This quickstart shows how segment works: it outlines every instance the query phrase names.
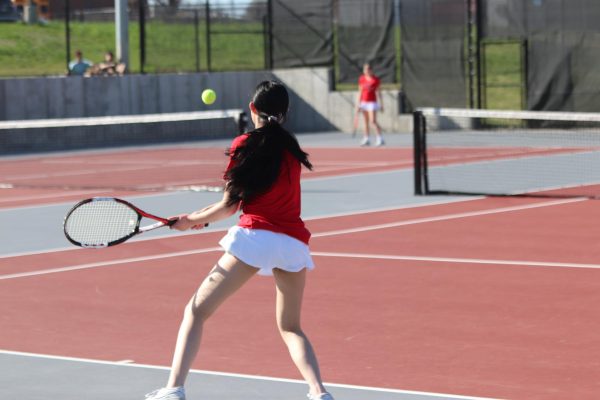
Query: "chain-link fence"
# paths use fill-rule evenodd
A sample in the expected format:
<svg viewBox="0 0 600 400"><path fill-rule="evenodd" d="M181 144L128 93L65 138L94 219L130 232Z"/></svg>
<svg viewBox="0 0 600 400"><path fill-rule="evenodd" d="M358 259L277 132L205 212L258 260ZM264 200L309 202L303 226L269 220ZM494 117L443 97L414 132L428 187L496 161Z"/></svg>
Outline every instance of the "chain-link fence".
<svg viewBox="0 0 600 400"><path fill-rule="evenodd" d="M128 73L170 73L212 71L234 71L300 67L328 67L334 70L338 87L354 88L363 63L368 62L385 84L400 84L408 106L478 107L518 109L592 111L600 101L598 62L600 58L597 21L600 16L598 1L584 0L262 0L201 1L197 3L181 3L177 0L130 0L128 6L129 56L125 68ZM107 53L115 50L115 12L113 0L31 0L38 5L50 4L38 17L42 23L0 23L0 76L47 75L65 74L76 50L81 50L84 63L100 65ZM33 22L37 14L26 7L21 10L23 18Z"/></svg>
<svg viewBox="0 0 600 400"><path fill-rule="evenodd" d="M145 33L144 38L140 43L140 57L143 61L141 67L143 72L187 72L241 70L252 70L265 69L267 65L267 2L256 3L251 7L244 5L211 5L207 2L201 7L182 6L175 9L170 6L153 5L144 9L143 23Z"/></svg>
<svg viewBox="0 0 600 400"><path fill-rule="evenodd" d="M301 2L288 0L236 0L225 3L220 2L180 3L174 0L165 3L131 0L128 4L128 27L129 45L127 73L171 73L186 72L252 70L305 66L310 67L321 66L334 67L339 82L354 84L365 61L382 67L381 75L384 82L397 83L399 67L395 62L398 58L397 27L394 23L394 0L306 0ZM0 49L0 76L47 75L65 74L77 51L81 51L83 60L91 64L102 63L107 52L115 53L115 8L111 0L56 0L42 24L15 24L10 27L18 31L12 38L0 24L0 36L24 43L27 48Z"/></svg>

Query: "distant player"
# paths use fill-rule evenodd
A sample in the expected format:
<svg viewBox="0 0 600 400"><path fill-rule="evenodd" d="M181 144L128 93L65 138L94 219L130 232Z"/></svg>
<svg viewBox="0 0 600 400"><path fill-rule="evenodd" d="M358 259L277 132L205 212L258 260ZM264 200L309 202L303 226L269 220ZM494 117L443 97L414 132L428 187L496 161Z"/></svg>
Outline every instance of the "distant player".
<svg viewBox="0 0 600 400"><path fill-rule="evenodd" d="M225 300L255 275L273 275L277 291L276 306L276 320L281 335L295 364L309 386L308 398L312 400L333 400L333 396L325 391L320 374L317 359L310 343L300 326L301 305L307 270L314 268L308 245L310 234L300 216L300 178L302 165L312 170L308 155L300 147L295 137L282 127L288 110L289 100L287 91L282 84L272 81L265 81L259 84L249 105L255 130L235 138L229 151L230 161L225 174L226 186L222 200L210 206L186 215L179 216L172 228L180 230L198 229L234 214L240 208L242 212L238 225L231 228L220 242L225 252L188 303L178 335L170 376L166 387L149 394L145 398L156 400L185 400L184 383L200 345L204 323ZM239 341L245 340L240 332Z"/></svg>
<svg viewBox="0 0 600 400"><path fill-rule="evenodd" d="M363 73L359 78L358 84L359 90L356 102L356 113L363 112L365 123L365 130L363 138L361 142L361 146L366 146L370 145L370 124L374 125L376 136L375 146L380 146L385 144L381 133L381 129L377 121L377 111L383 111L383 103L380 91L380 79L374 75L369 64L367 63L363 65Z"/></svg>

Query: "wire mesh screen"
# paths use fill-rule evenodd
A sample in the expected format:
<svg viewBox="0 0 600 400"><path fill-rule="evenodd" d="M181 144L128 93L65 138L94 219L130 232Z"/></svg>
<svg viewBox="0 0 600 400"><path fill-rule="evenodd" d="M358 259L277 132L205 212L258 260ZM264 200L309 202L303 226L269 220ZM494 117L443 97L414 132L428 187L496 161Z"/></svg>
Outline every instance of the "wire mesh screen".
<svg viewBox="0 0 600 400"><path fill-rule="evenodd" d="M256 70L265 68L267 31L266 26L267 2L255 2L250 5L237 3L227 5L206 3L202 5L185 5L175 8L168 6L151 6L145 17L145 72L186 72L240 70Z"/></svg>
<svg viewBox="0 0 600 400"><path fill-rule="evenodd" d="M302 1L290 0L272 0L271 21L271 28L273 68L282 68L316 66L328 66L333 64L333 2L329 0L306 0Z"/></svg>
<svg viewBox="0 0 600 400"><path fill-rule="evenodd" d="M593 112L600 108L600 94L597 89L600 85L600 73L597 67L600 61L600 26L597 22L600 18L600 2L592 0L488 0L482 2L483 23L481 28L485 38L505 39L518 38L526 41L528 45L527 108L533 110L555 110Z"/></svg>
<svg viewBox="0 0 600 400"><path fill-rule="evenodd" d="M402 71L403 87L407 100L412 107L434 106L439 107L466 107L467 93L464 56L467 3L462 0L400 0L400 20L402 31Z"/></svg>
<svg viewBox="0 0 600 400"><path fill-rule="evenodd" d="M266 1L256 1L250 4L240 3L233 3L229 5L211 5L209 16L206 21L209 25L207 31L209 38L207 45L207 70L232 70L236 69L253 70L265 69L268 65L268 36L267 19L268 6Z"/></svg>
<svg viewBox="0 0 600 400"><path fill-rule="evenodd" d="M174 9L168 6L150 6L145 16L144 71L153 73L168 72L188 72L201 70L201 60L206 66L205 50L202 45L204 24L205 12L204 8L194 9L184 9L180 8Z"/></svg>
<svg viewBox="0 0 600 400"><path fill-rule="evenodd" d="M338 81L343 83L356 82L362 71L362 65L367 62L372 64L379 78L384 82L396 82L396 58L393 4L393 0L383 0L376 3L357 0L339 0L337 32L339 77Z"/></svg>

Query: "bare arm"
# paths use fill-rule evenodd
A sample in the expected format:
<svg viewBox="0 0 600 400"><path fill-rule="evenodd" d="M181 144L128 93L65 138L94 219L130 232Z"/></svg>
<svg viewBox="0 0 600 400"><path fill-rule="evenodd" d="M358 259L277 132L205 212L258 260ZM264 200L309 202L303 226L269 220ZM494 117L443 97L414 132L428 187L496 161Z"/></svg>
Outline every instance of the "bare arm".
<svg viewBox="0 0 600 400"><path fill-rule="evenodd" d="M229 198L229 191L224 191L223 197L220 201L202 209L191 213L182 215L177 217L178 219L176 223L171 228L183 231L191 228L194 229L200 229L206 225L206 224L213 223L226 218L234 214L238 210L239 202L232 205L227 205Z"/></svg>

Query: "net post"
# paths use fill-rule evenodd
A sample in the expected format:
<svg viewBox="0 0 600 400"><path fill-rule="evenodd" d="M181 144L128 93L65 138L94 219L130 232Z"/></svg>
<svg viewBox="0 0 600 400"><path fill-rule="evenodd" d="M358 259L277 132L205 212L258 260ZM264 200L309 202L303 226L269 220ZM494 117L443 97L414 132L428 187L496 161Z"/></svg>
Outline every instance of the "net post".
<svg viewBox="0 0 600 400"><path fill-rule="evenodd" d="M414 190L415 195L423 195L423 145L423 138L425 134L425 123L423 113L418 110L413 112L413 149L414 171Z"/></svg>
<svg viewBox="0 0 600 400"><path fill-rule="evenodd" d="M238 135L240 135L246 132L247 128L248 121L246 112L242 111L238 116L237 120L238 130Z"/></svg>

